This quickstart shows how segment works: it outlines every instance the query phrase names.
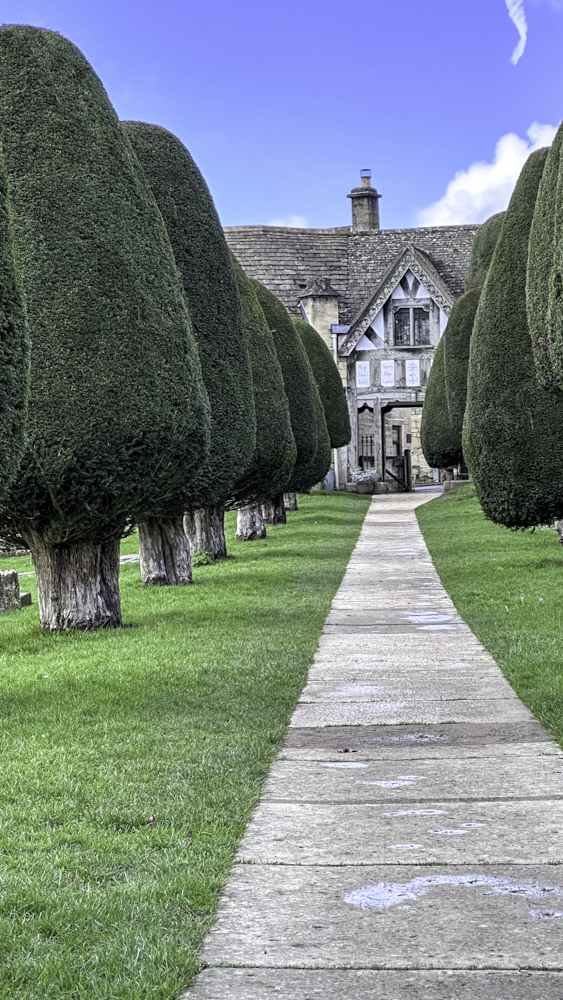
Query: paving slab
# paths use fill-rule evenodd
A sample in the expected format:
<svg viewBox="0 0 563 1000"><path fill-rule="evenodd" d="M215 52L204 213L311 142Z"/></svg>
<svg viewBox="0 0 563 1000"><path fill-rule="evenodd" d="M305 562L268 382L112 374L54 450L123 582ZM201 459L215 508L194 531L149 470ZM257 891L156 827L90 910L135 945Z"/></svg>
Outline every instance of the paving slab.
<svg viewBox="0 0 563 1000"><path fill-rule="evenodd" d="M337 667L327 668L319 663L309 674L309 680L300 697L299 704L326 702L331 704L338 702L368 703L376 699L389 702L403 701L426 701L430 700L449 701L463 698L489 700L493 698L513 698L513 692L507 681L488 664L473 669L455 670L415 668L405 674L387 670L353 671L342 673Z"/></svg>
<svg viewBox="0 0 563 1000"><path fill-rule="evenodd" d="M256 812L242 842L238 855L239 862L257 864L334 866L339 865L517 864L536 864L557 865L563 856L563 797L555 800L533 798L523 801L460 801L427 799L420 801L405 800L383 805L355 803L346 805L263 801Z"/></svg>
<svg viewBox="0 0 563 1000"><path fill-rule="evenodd" d="M375 760L400 762L408 761L455 760L464 759L469 760L488 759L491 767L495 767L498 760L504 756L525 758L541 756L556 756L563 759L563 752L551 742L521 743L503 742L505 743L478 745L461 743L452 745L444 742L434 742L428 746L428 733L413 734L413 742L406 742L400 736L392 743L389 739L384 745L375 739L366 741L364 745L348 746L355 740L342 740L340 745L333 748L325 748L321 746L288 747L280 753L278 760L285 761L313 761L334 762L348 759L366 762Z"/></svg>
<svg viewBox="0 0 563 1000"><path fill-rule="evenodd" d="M278 997L282 1000L492 1000L560 1000L563 995L563 973L556 972L440 971L423 971L409 972L382 970L365 970L237 969L214 968L204 970L195 988L187 995L195 1000L223 1000L226 996L233 1000L262 1000L266 997Z"/></svg>
<svg viewBox="0 0 563 1000"><path fill-rule="evenodd" d="M405 770L404 763L392 760L361 761L349 754L332 761L295 761L279 760L274 763L263 790L263 801L304 802L384 802L421 802L432 799L455 801L509 799L563 798L563 755L530 755L525 758L508 756L493 760L486 767L482 758L470 759L445 758L434 760L419 756L420 767Z"/></svg>
<svg viewBox="0 0 563 1000"><path fill-rule="evenodd" d="M274 995L289 1000L372 1000L552 1000L563 996L563 754L510 688L495 662L460 617L437 577L414 516L415 507L433 495L374 496L355 550L326 621L309 677L240 848L213 927L204 944L202 959L207 966L184 1000L263 1000Z"/></svg>
<svg viewBox="0 0 563 1000"><path fill-rule="evenodd" d="M414 748L417 754L427 752L433 757L439 747L458 749L482 750L488 755L491 748L499 745L516 746L520 744L538 743L551 746L554 752L561 752L554 741L550 739L539 722L530 715L528 719L514 723L460 723L444 725L429 725L422 727L406 724L359 727L355 726L323 728L288 728L284 742L284 750L297 749L342 749L356 748L368 751L377 757L385 752L410 753Z"/></svg>
<svg viewBox="0 0 563 1000"><path fill-rule="evenodd" d="M518 721L527 719L532 713L515 697L488 700L428 701L401 700L394 702L381 701L368 703L351 703L343 702L336 704L316 703L299 703L293 715L290 725L295 727L359 725L368 726L376 724L389 725L404 722L422 724L438 724L475 721L484 722Z"/></svg>
<svg viewBox="0 0 563 1000"><path fill-rule="evenodd" d="M270 967L349 968L484 968L517 969L522 967L562 971L563 963L563 867L546 865L422 866L385 865L370 867L251 865L236 865L220 905L215 931L208 937L201 954L205 963Z"/></svg>

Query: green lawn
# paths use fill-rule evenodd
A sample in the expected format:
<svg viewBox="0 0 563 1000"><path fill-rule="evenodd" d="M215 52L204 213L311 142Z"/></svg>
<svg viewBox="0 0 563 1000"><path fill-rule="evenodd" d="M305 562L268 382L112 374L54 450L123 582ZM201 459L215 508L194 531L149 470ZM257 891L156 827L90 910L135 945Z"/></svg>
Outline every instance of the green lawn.
<svg viewBox="0 0 563 1000"><path fill-rule="evenodd" d="M514 532L486 520L471 487L464 487L416 509L418 520L437 570L458 611L494 657L521 699L559 742L563 744L563 550L554 529L547 527L532 531Z"/></svg>
<svg viewBox="0 0 563 1000"><path fill-rule="evenodd" d="M300 512L289 515L289 525L270 528L264 542L235 543L233 514L226 517L230 558L220 564L198 568L194 587L142 589L138 564L122 566L124 630L51 636L40 633L36 606L0 618L0 998L44 1000L90 998L175 1000L198 968L197 949L211 920L237 844L283 734L315 650L322 625L358 535L370 498L352 494L314 494L299 499ZM8 561L22 573L29 569L29 559ZM36 595L34 577L26 577L21 586ZM124 541L124 551L134 551L135 538Z"/></svg>

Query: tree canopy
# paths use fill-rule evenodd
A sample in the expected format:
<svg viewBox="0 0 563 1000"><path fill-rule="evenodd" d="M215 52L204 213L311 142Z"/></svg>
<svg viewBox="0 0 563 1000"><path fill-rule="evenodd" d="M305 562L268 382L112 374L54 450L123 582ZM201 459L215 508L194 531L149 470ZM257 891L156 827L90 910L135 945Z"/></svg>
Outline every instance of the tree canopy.
<svg viewBox="0 0 563 1000"><path fill-rule="evenodd" d="M351 440L351 428L345 392L339 372L330 351L320 335L308 322L294 318L293 322L302 342L308 357L323 406L331 447L336 448L345 446Z"/></svg>
<svg viewBox="0 0 563 1000"><path fill-rule="evenodd" d="M524 166L508 208L477 312L471 343L466 414L464 428L464 452L485 514L492 520L512 528L524 528L548 522L563 514L563 456L560 445L561 429L563 425L563 393L542 388L536 377L530 332L527 319L525 283L530 232L536 199L548 150L542 149L532 154Z"/></svg>
<svg viewBox="0 0 563 1000"><path fill-rule="evenodd" d="M475 235L469 266L464 279L464 291L468 292L474 289L481 291L484 285L506 212L499 212L488 218L478 229Z"/></svg>
<svg viewBox="0 0 563 1000"><path fill-rule="evenodd" d="M528 320L538 379L546 387L563 389L563 309L562 305L563 279L563 188L561 177L561 156L563 144L563 126L562 124L548 153L536 201L530 234L527 273L527 304Z"/></svg>
<svg viewBox="0 0 563 1000"><path fill-rule="evenodd" d="M433 363L429 374L421 421L421 443L424 456L430 466L436 468L451 468L459 463L463 458L460 436L455 430L449 416L446 393L444 355L445 342L442 336L436 350Z"/></svg>
<svg viewBox="0 0 563 1000"><path fill-rule="evenodd" d="M292 431L288 400L285 392L283 378L272 336L252 283L234 257L233 263L241 300L251 368L256 420L256 442L252 462L244 474L232 487L228 506L235 506L262 501L283 492L291 476L297 453Z"/></svg>
<svg viewBox="0 0 563 1000"><path fill-rule="evenodd" d="M14 258L14 242L10 202L8 192L8 180L0 147L0 501L4 497L16 476L24 449L29 371L29 341L22 289Z"/></svg>
<svg viewBox="0 0 563 1000"><path fill-rule="evenodd" d="M466 401L470 344L474 322L482 290L499 235L505 213L502 212L492 216L479 227L475 236L468 270L464 282L466 291L454 304L443 336L444 344L444 374L447 406L453 433L457 435L461 449L462 432Z"/></svg>
<svg viewBox="0 0 563 1000"><path fill-rule="evenodd" d="M255 449L256 427L251 373L240 298L231 257L215 207L205 180L190 154L178 138L164 128L139 122L124 122L123 126L144 171L164 220L184 287L200 357L203 378L211 406L211 438L208 459L195 476L188 477L184 498L179 497L178 513L183 502L185 508L207 507L222 502L250 464Z"/></svg>
<svg viewBox="0 0 563 1000"><path fill-rule="evenodd" d="M16 481L3 508L0 527L4 534L15 527L26 537L35 532L50 544L80 540L96 544L121 535L129 523L164 511L171 491L183 484L187 471L195 471L205 455L208 437L208 411L195 342L170 243L158 208L100 81L78 49L59 34L39 28L15 25L0 28L0 131L13 206L15 259L24 288L32 345L27 449Z"/></svg>
<svg viewBox="0 0 563 1000"><path fill-rule="evenodd" d="M278 298L256 279L251 280L271 332L281 369L290 411L291 425L297 451L297 456L290 482L286 485L285 490L302 488L303 481L310 479L310 470L315 460L318 444L314 389L314 381L305 350L287 311ZM307 489L315 482L309 482Z"/></svg>

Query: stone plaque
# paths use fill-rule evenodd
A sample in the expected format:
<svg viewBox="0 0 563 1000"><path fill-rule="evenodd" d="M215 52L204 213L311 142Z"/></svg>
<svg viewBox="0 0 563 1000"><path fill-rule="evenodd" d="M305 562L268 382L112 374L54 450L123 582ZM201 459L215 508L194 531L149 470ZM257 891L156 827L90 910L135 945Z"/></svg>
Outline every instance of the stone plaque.
<svg viewBox="0 0 563 1000"><path fill-rule="evenodd" d="M370 365L369 361L356 361L356 386L359 388L370 388Z"/></svg>
<svg viewBox="0 0 563 1000"><path fill-rule="evenodd" d="M417 360L406 360L405 364L406 386L409 387L416 387L420 386L420 362Z"/></svg>
<svg viewBox="0 0 563 1000"><path fill-rule="evenodd" d="M394 360L381 360L381 385L384 387L393 387L395 384L395 364Z"/></svg>

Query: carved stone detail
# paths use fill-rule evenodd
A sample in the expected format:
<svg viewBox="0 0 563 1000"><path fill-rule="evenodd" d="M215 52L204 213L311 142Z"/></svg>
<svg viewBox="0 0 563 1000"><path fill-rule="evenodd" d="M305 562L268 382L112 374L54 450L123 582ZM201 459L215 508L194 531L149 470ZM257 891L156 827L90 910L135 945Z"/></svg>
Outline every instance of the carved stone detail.
<svg viewBox="0 0 563 1000"><path fill-rule="evenodd" d="M350 355L379 312L391 296L408 270L426 287L432 299L446 315L450 314L454 299L446 290L445 286L439 287L425 266L420 262L413 246L409 246L403 253L392 270L388 273L373 299L346 339L339 351L339 356L346 356Z"/></svg>

